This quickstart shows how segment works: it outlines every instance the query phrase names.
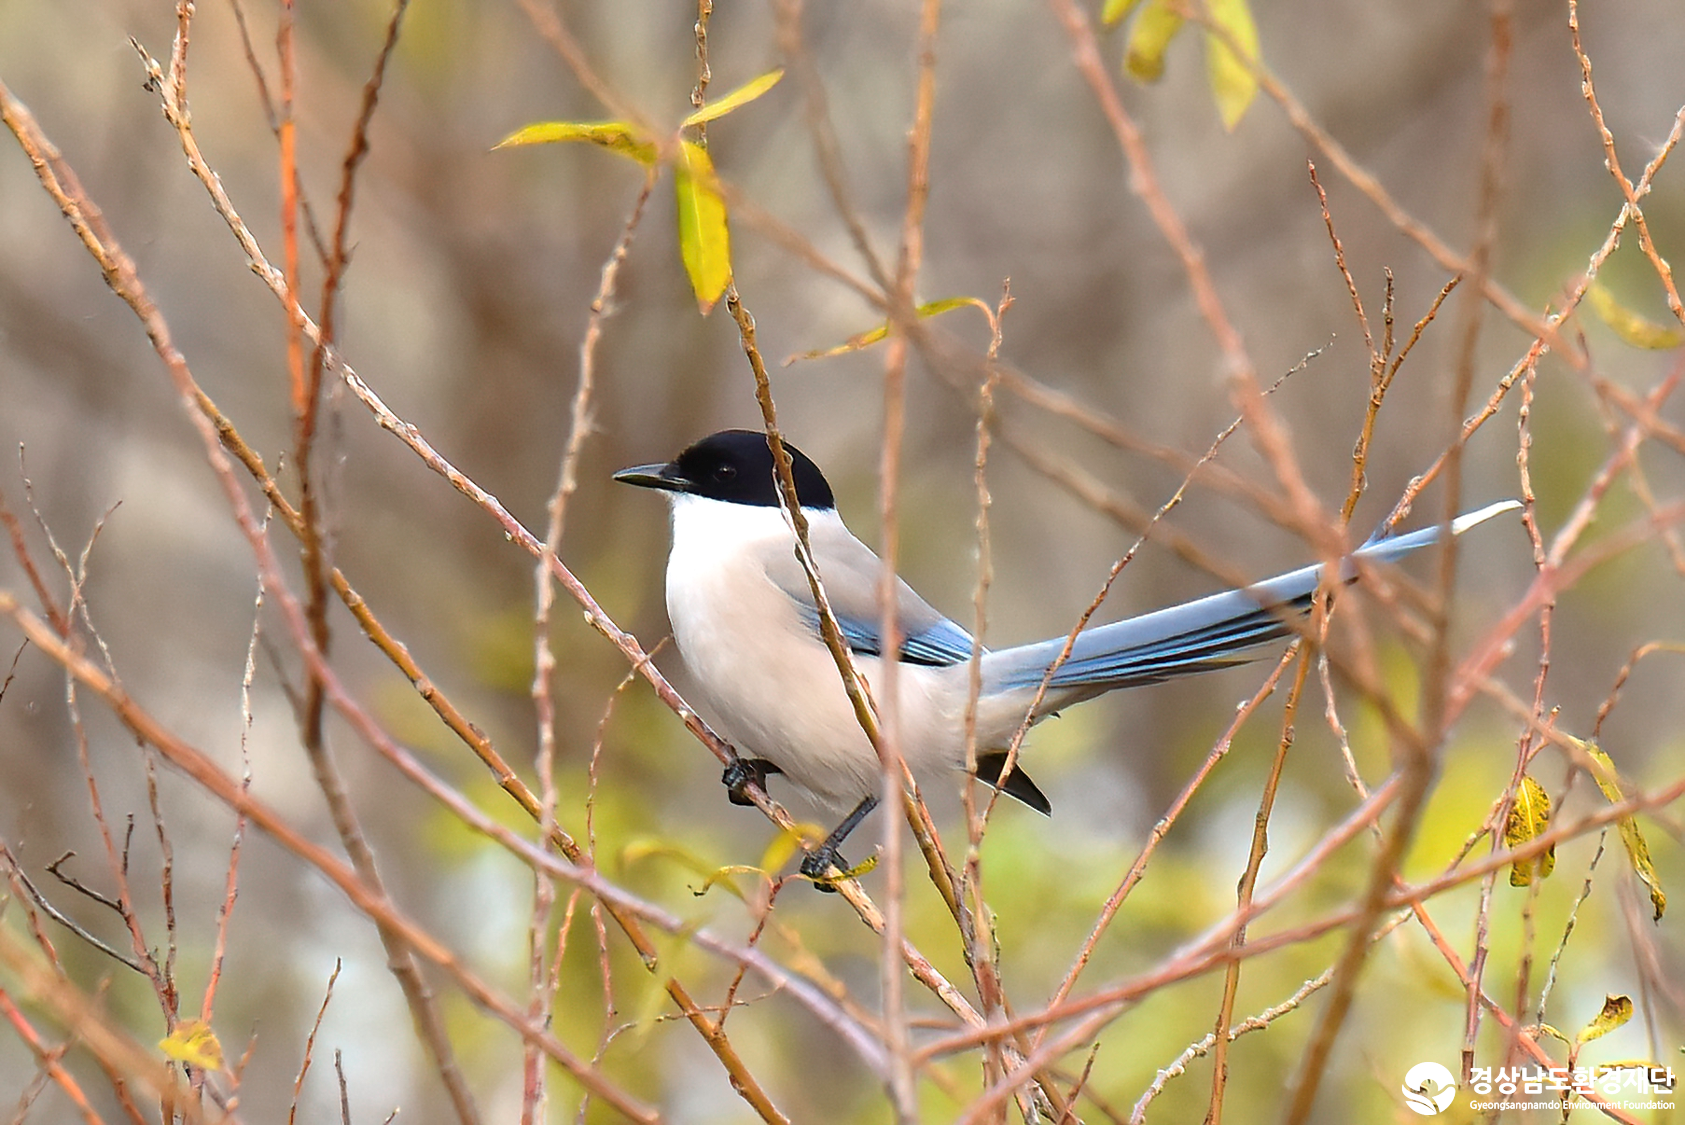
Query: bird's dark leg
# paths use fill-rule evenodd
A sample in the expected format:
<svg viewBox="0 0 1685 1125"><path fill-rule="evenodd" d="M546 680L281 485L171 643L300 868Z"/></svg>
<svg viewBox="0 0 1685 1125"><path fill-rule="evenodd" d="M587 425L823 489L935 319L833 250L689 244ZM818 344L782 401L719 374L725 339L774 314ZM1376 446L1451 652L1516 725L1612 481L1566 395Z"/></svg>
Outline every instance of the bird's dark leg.
<svg viewBox="0 0 1685 1125"><path fill-rule="evenodd" d="M735 805L750 805L754 803L747 794L747 788L751 783L766 792L766 776L783 772L769 760L738 758L725 768L721 781L728 789L728 799Z"/></svg>
<svg viewBox="0 0 1685 1125"><path fill-rule="evenodd" d="M817 848L807 854L800 867L801 874L815 881L816 889L834 894L835 888L826 878L827 871L834 866L837 870L846 872L850 869L837 851L849 835L878 804L878 797L870 794L857 805Z"/></svg>

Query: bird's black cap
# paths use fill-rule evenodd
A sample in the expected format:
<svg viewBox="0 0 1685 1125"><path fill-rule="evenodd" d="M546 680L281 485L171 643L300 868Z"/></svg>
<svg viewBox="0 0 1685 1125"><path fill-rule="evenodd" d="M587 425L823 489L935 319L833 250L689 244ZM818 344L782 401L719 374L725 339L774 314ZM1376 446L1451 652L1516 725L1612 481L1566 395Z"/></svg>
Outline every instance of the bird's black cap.
<svg viewBox="0 0 1685 1125"><path fill-rule="evenodd" d="M687 447L672 462L631 467L615 473L613 479L638 486L691 494L706 498L745 505L775 507L779 504L773 457L764 432L736 429L717 432ZM831 509L835 507L834 495L820 470L812 461L787 441L784 446L792 461L792 474L802 508Z"/></svg>

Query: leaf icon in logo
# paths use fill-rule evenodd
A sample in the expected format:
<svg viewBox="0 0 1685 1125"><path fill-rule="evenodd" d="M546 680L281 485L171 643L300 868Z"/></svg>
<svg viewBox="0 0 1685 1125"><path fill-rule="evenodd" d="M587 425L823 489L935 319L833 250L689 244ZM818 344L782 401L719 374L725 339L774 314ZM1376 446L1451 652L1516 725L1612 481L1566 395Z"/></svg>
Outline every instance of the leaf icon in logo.
<svg viewBox="0 0 1685 1125"><path fill-rule="evenodd" d="M1426 1116L1437 1115L1449 1106L1455 1095L1456 1085L1452 1074L1439 1063L1425 1062L1412 1067L1405 1077L1402 1090L1406 1103L1414 1112Z"/></svg>

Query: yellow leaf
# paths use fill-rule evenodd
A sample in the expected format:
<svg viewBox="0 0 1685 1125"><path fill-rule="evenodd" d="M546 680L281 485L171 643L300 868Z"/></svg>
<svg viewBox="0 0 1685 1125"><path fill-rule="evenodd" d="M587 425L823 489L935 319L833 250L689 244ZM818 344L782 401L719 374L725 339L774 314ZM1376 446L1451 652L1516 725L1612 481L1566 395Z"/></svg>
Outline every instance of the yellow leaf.
<svg viewBox="0 0 1685 1125"><path fill-rule="evenodd" d="M1531 776L1524 776L1512 802L1504 832L1505 847L1514 848L1538 837L1548 828L1551 815L1551 804L1547 792ZM1512 864L1510 882L1512 886L1528 886L1536 877L1542 879L1550 875L1554 867L1554 846L1531 858L1519 860Z"/></svg>
<svg viewBox="0 0 1685 1125"><path fill-rule="evenodd" d="M198 1020L187 1020L179 1023L173 1032L158 1043L159 1049L170 1059L198 1069L209 1071L221 1071L225 1065L220 1043L208 1023Z"/></svg>
<svg viewBox="0 0 1685 1125"><path fill-rule="evenodd" d="M645 859L657 857L672 860L689 871L705 876L713 870L713 866L694 853L678 845L651 838L638 838L631 841L622 849L620 857L622 863L628 865L637 863Z"/></svg>
<svg viewBox="0 0 1685 1125"><path fill-rule="evenodd" d="M887 338L889 334L889 323L885 323L851 337L842 344L830 348L811 351L788 357L784 362L786 366L797 361L828 358L860 350ZM973 306L984 310L987 315L990 311L985 303L975 297L950 297L922 304L915 309L915 314L921 318L930 318L960 307Z"/></svg>
<svg viewBox="0 0 1685 1125"><path fill-rule="evenodd" d="M754 79L714 102L706 103L683 120L682 126L696 126L716 119L760 97L780 81L784 73L783 69L779 68Z"/></svg>
<svg viewBox="0 0 1685 1125"><path fill-rule="evenodd" d="M1131 25L1125 50L1124 67L1126 74L1140 83L1156 82L1163 75L1165 54L1171 40L1181 28L1185 18L1172 7L1170 0L1148 0Z"/></svg>
<svg viewBox="0 0 1685 1125"><path fill-rule="evenodd" d="M1646 842L1634 818L1625 816L1618 823L1619 834L1635 874L1648 888L1654 912L1653 920L1658 921L1664 916L1667 900L1649 854ZM1612 760L1607 753L1593 743L1579 743L1597 767L1593 772L1597 784L1610 803L1618 803L1624 800L1623 788Z"/></svg>
<svg viewBox="0 0 1685 1125"><path fill-rule="evenodd" d="M775 872L782 869L800 847L803 838L823 839L827 830L817 825L803 823L795 825L793 831L780 831L773 839L763 853L760 863L761 869L767 872Z"/></svg>
<svg viewBox="0 0 1685 1125"><path fill-rule="evenodd" d="M680 141L680 160L675 166L675 187L681 255L702 314L706 316L724 293L732 278L726 210L712 162L704 148L690 141Z"/></svg>
<svg viewBox="0 0 1685 1125"><path fill-rule="evenodd" d="M666 1017L672 1002L667 991L668 983L676 977L687 977L685 962L692 947L693 936L703 923L699 918L685 923L674 933L651 930L647 939L653 949L652 972L638 975L634 983L635 994L626 1004L635 1036L641 1044Z"/></svg>
<svg viewBox="0 0 1685 1125"><path fill-rule="evenodd" d="M1627 995L1608 995L1598 1016L1581 1030L1576 1037L1576 1044L1583 1044L1604 1035L1629 1021L1633 1014L1633 1002Z"/></svg>
<svg viewBox="0 0 1685 1125"><path fill-rule="evenodd" d="M621 852L621 861L628 865L650 858L659 858L671 861L688 871L703 877L702 885L691 889L700 898L717 884L721 884L736 897L745 898L744 894L730 877L740 874L754 874L767 878L765 870L749 865L710 866L703 858L681 846L647 838L640 838L628 843Z"/></svg>
<svg viewBox="0 0 1685 1125"><path fill-rule="evenodd" d="M798 361L828 358L861 350L887 338L888 334L888 327L886 323L851 337L841 344L827 349L819 349L786 357L785 366Z"/></svg>
<svg viewBox="0 0 1685 1125"><path fill-rule="evenodd" d="M743 874L751 874L763 879L770 881L768 874L764 869L751 865L738 864L722 866L709 873L701 886L692 888L692 893L697 897L702 897L717 884L722 884L731 894L745 901L747 897L731 877Z"/></svg>
<svg viewBox="0 0 1685 1125"><path fill-rule="evenodd" d="M843 871L835 878L822 876L818 877L806 876L819 887L833 887L840 882L857 879L875 869L879 861L879 855L873 854L863 861Z"/></svg>
<svg viewBox="0 0 1685 1125"><path fill-rule="evenodd" d="M1646 842L1633 818L1624 818L1619 825L1619 832L1635 874L1647 886L1653 909L1653 921L1659 922L1665 912L1667 901L1665 893L1662 889L1648 851Z"/></svg>
<svg viewBox="0 0 1685 1125"><path fill-rule="evenodd" d="M1257 28L1247 0L1205 0L1213 25L1228 32L1227 38L1208 32L1206 36L1206 57L1209 82L1225 128L1233 132L1256 95L1258 84L1253 69L1259 59L1259 42Z"/></svg>
<svg viewBox="0 0 1685 1125"><path fill-rule="evenodd" d="M1671 349L1685 343L1685 331L1677 327L1666 327L1641 316L1619 304L1610 290L1599 281L1594 281L1587 290L1586 297L1596 315L1625 342L1637 348L1656 350Z"/></svg>
<svg viewBox="0 0 1685 1125"><path fill-rule="evenodd" d="M1617 770L1608 754L1594 743L1575 740L1580 749L1584 751L1596 767L1592 772L1594 781L1605 796L1611 803L1619 803L1625 799Z"/></svg>
<svg viewBox="0 0 1685 1125"><path fill-rule="evenodd" d="M1113 26L1122 20L1135 6L1140 0L1107 0L1101 11L1100 20L1104 26Z"/></svg>
<svg viewBox="0 0 1685 1125"><path fill-rule="evenodd" d="M497 143L493 149L549 143L582 142L591 143L629 157L646 166L653 165L658 158L658 149L655 143L629 122L540 122L528 125L510 134Z"/></svg>

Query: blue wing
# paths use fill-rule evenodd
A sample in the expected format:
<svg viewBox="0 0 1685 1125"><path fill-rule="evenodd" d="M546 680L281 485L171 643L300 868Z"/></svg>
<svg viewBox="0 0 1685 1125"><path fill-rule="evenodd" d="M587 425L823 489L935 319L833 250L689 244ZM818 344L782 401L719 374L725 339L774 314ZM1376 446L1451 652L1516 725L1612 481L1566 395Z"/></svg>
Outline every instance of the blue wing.
<svg viewBox="0 0 1685 1125"><path fill-rule="evenodd" d="M809 512L809 536L830 604L846 643L858 655L883 656L879 592L882 564L876 555L848 531L833 510L820 513ZM904 638L898 653L900 662L937 667L951 666L969 660L975 643L967 631L926 603L904 582L897 582L896 617ZM801 621L819 638L819 615L807 577L793 553L778 543L764 561L769 580L790 599Z"/></svg>
<svg viewBox="0 0 1685 1125"><path fill-rule="evenodd" d="M973 640L967 631L945 617L938 617L906 637L901 644L899 657L902 662L930 666L948 666L969 660L973 649ZM834 610L839 628L851 651L860 655L882 656L882 643L878 620L866 620ZM816 636L820 635L820 616L817 608L807 601L797 601L797 608L803 620Z"/></svg>

